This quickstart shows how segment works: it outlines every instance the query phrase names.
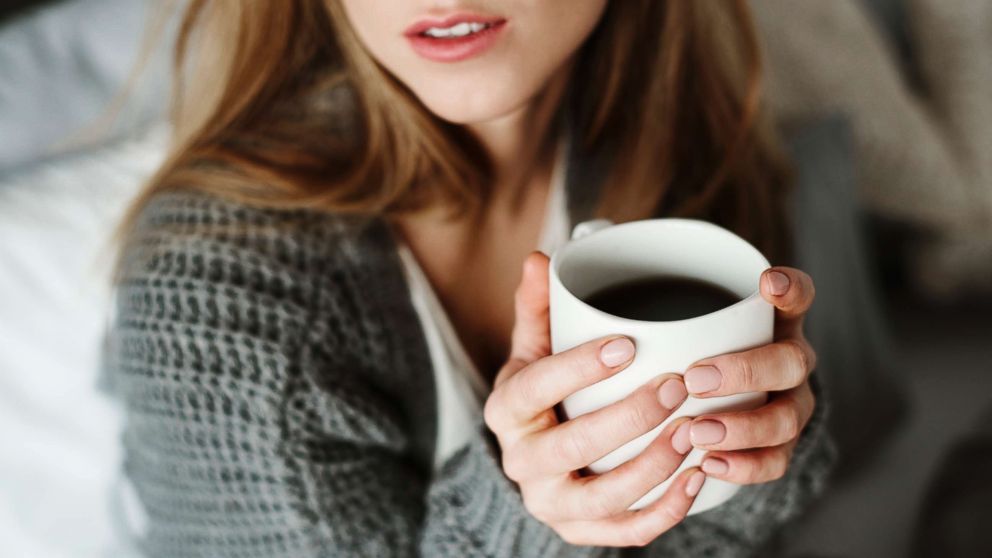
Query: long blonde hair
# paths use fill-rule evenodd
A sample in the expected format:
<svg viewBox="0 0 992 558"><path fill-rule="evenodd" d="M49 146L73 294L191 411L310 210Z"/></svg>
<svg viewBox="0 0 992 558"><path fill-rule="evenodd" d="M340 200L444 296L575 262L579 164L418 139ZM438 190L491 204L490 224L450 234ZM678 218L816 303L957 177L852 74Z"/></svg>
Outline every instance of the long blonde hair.
<svg viewBox="0 0 992 558"><path fill-rule="evenodd" d="M433 116L406 87L371 58L352 30L337 0L190 0L183 18L175 53L174 136L170 155L133 207L130 222L157 191L191 187L251 205L279 208L309 208L334 212L397 215L438 203L471 218L484 205L494 176L484 148L466 130ZM661 214L706 218L736 231L773 257L783 254L783 193L788 174L761 112L759 49L745 0L702 2L694 0L614 0L579 53L570 77L569 100L559 110L569 112L582 153L609 153L609 167L595 213L618 222Z"/></svg>

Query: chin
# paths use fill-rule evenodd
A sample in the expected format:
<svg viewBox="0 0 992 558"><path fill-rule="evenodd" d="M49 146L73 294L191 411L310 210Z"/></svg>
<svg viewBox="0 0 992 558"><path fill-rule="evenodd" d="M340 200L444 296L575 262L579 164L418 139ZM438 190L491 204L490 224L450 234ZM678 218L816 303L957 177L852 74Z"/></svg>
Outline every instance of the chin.
<svg viewBox="0 0 992 558"><path fill-rule="evenodd" d="M470 88L456 88L440 90L434 89L415 92L419 100L436 116L450 123L462 125L478 124L497 120L514 112L525 106L533 96L533 92L520 90L512 91L488 89L474 87Z"/></svg>

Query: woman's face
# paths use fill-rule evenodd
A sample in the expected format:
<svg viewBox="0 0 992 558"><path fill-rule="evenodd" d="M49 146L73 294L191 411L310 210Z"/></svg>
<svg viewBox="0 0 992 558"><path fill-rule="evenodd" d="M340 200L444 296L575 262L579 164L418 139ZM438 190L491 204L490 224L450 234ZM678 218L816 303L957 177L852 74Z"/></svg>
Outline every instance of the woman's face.
<svg viewBox="0 0 992 558"><path fill-rule="evenodd" d="M482 123L508 114L526 105L570 58L596 26L608 0L340 0L357 35L374 58L409 88L439 118L458 124Z"/></svg>

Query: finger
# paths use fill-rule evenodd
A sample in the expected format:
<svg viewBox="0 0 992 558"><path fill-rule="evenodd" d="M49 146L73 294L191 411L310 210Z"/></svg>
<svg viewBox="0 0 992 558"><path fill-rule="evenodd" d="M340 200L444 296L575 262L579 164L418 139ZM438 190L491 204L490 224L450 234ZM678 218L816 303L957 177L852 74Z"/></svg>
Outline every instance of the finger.
<svg viewBox="0 0 992 558"><path fill-rule="evenodd" d="M707 476L738 484L755 484L773 481L783 477L788 467L796 442L795 440L782 445L771 447L729 452L711 452L706 455L701 466Z"/></svg>
<svg viewBox="0 0 992 558"><path fill-rule="evenodd" d="M607 519L587 521L582 520L562 523L555 526L556 530L563 539L572 544L579 545L612 546L645 546L667 531L679 524L686 516L693 502L704 484L705 474L697 468L690 468L680 474L659 499L644 509L633 511L627 511Z"/></svg>
<svg viewBox="0 0 992 558"><path fill-rule="evenodd" d="M487 423L495 430L519 427L551 408L572 393L606 378L625 368L633 358L635 350L634 344L629 338L621 336L609 336L590 341L568 350L538 360L508 376L503 383L490 394L486 406Z"/></svg>
<svg viewBox="0 0 992 558"><path fill-rule="evenodd" d="M694 447L710 450L736 450L776 446L796 439L811 417L815 403L813 394L807 382L791 390L775 394L767 404L755 410L708 415L694 419L690 432L690 439Z"/></svg>
<svg viewBox="0 0 992 558"><path fill-rule="evenodd" d="M511 350L507 363L501 368L494 380L494 389L499 386L509 377L531 362L550 353L550 331L548 281L548 257L540 252L532 252L525 260L522 266L521 280L515 292L515 320L511 338Z"/></svg>
<svg viewBox="0 0 992 558"><path fill-rule="evenodd" d="M536 250L527 256L523 264L521 280L515 294L515 322L511 338L511 358L517 358L529 363L551 353L551 346L549 324L549 279L548 274L549 258L544 254Z"/></svg>
<svg viewBox="0 0 992 558"><path fill-rule="evenodd" d="M560 506L561 518L578 519L605 519L624 512L652 489L668 479L679 468L690 448L677 452L671 438L681 425L687 423L689 419L683 418L671 423L639 454L632 459L603 474L571 479L561 491L556 505Z"/></svg>
<svg viewBox="0 0 992 558"><path fill-rule="evenodd" d="M678 375L667 375L652 380L619 401L548 429L533 433L520 441L514 452L526 463L521 463L521 468L526 468L531 478L571 472L585 467L626 443L658 426L685 400L687 393ZM519 482L529 477L512 479ZM514 468L514 464L508 462L507 467Z"/></svg>
<svg viewBox="0 0 992 558"><path fill-rule="evenodd" d="M751 350L708 358L694 364L684 373L685 384L690 393L697 397L710 397L749 392L780 391L795 387L805 382L815 363L815 353L804 338L796 338L765 345Z"/></svg>
<svg viewBox="0 0 992 558"><path fill-rule="evenodd" d="M681 444L673 443L673 437L683 425L688 426L689 418L678 418L670 424L639 454L632 459L603 474L581 477L574 473L558 477L547 483L540 482L522 483L522 493L526 507L535 517L547 524L562 521L602 519L627 511L630 506L652 489L666 480L676 471L691 448L685 428L685 442L680 449L674 449Z"/></svg>
<svg viewBox="0 0 992 558"><path fill-rule="evenodd" d="M798 323L810 307L815 297L815 288L811 276L797 269L788 267L773 267L763 272L760 282L760 290L763 297L776 307L776 320L788 324Z"/></svg>

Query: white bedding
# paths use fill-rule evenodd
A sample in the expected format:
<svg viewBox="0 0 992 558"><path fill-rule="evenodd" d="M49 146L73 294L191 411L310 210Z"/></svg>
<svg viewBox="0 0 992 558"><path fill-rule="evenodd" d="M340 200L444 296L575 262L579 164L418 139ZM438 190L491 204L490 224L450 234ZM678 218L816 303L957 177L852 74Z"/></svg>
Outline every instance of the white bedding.
<svg viewBox="0 0 992 558"><path fill-rule="evenodd" d="M44 164L13 176L0 178L0 444L0 555L15 557L121 556L126 554L114 537L108 506L112 483L118 474L120 414L113 401L97 388L100 348L108 313L109 271L113 255L110 236L125 206L161 159L165 135L161 128L143 138Z"/></svg>
<svg viewBox="0 0 992 558"><path fill-rule="evenodd" d="M16 168L26 168L40 160L73 150L77 142L93 135L94 124L106 111L109 104L133 72L141 49L147 22L156 16L155 7L163 4L157 0L65 0L47 4L42 8L0 26L0 173ZM98 128L102 136L120 139L136 128L146 126L162 115L169 89L169 55L175 20L170 20L162 39L154 48L116 121Z"/></svg>
<svg viewBox="0 0 992 558"><path fill-rule="evenodd" d="M109 269L113 255L110 237L124 207L160 160L165 138L164 129L126 141L159 115L168 92L168 54L173 30L169 26L117 121L111 126L92 126L133 70L146 25L156 0L62 0L0 26L0 448L0 557L126 557L132 554L115 535L110 503L120 464L119 436L121 415L115 404L98 387L100 351L109 301ZM97 130L102 146L79 144L90 135Z"/></svg>

